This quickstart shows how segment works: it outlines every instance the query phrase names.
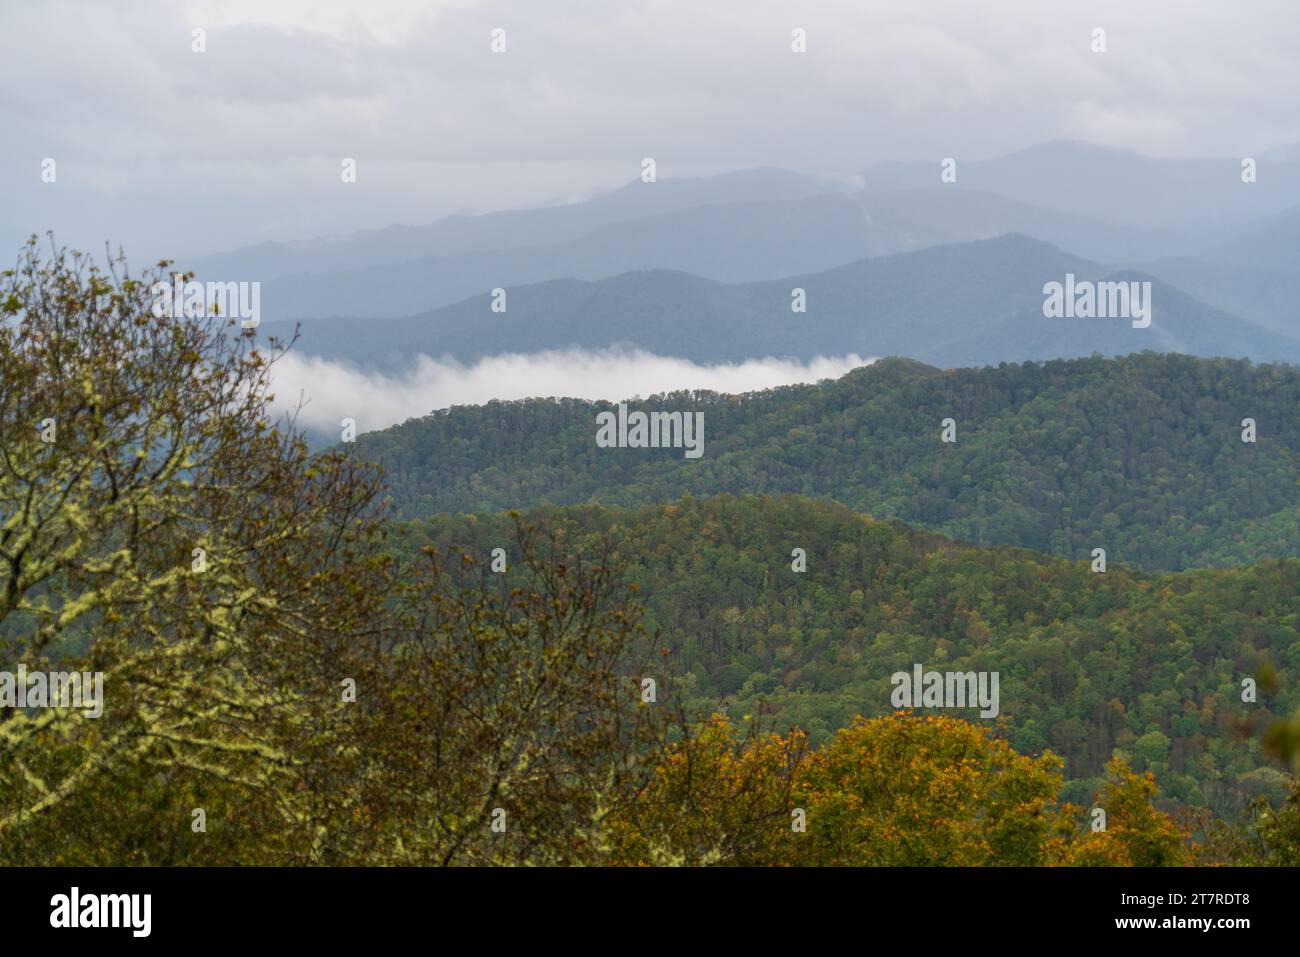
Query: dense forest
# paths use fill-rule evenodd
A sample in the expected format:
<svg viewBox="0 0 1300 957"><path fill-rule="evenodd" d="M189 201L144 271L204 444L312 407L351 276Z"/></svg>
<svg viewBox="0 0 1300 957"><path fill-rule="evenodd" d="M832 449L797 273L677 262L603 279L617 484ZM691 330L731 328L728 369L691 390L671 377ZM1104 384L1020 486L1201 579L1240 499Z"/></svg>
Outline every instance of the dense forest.
<svg viewBox="0 0 1300 957"><path fill-rule="evenodd" d="M0 275L0 827L0 864L630 865L781 864L1137 865L1300 862L1300 786L1286 772L1299 753L1300 563L1295 557L1184 571L1136 570L1119 558L1199 559L1206 542L1233 543L1242 515L1277 516L1294 505L1295 370L1149 356L950 373L889 361L826 385L746 397L696 396L724 453L684 467L772 475L828 495L694 495L681 461L604 449L592 460L590 403L490 404L321 452L270 414L271 356L233 318L153 315L147 291L166 263L138 277L59 248L46 258L32 240L16 268ZM933 527L985 522L984 537L1028 538L1034 524L994 519L1038 515L1058 551L1101 521L1113 558L1103 571L1090 556L977 545L830 500L838 481L849 498L880 494L898 513L924 506ZM893 673L916 667L1000 676L993 713L894 702ZM436 514L432 498L471 490L475 509L499 499L590 497L604 483L637 504L542 505L526 513ZM1096 500L1085 520L1048 495L1037 513L997 508L1031 499L1008 462ZM467 437L421 443L389 488L366 453L455 427ZM1257 447L1234 440L1242 405L1261 423ZM1078 418L1101 408L1113 426L1093 445ZM935 448L939 413L958 418L958 443ZM1159 525L1163 508L1207 522ZM393 491L429 514L384 505ZM582 463L610 465L586 483Z"/></svg>
<svg viewBox="0 0 1300 957"><path fill-rule="evenodd" d="M1247 567L1156 575L1113 566L1097 574L1087 561L1068 561L1017 548L979 549L895 522L879 522L840 505L793 497L719 497L631 509L582 506L531 511L526 518L556 531L575 554L609 552L646 608L645 625L664 654L661 674L705 709L721 703L733 717L805 729L814 747L858 717L890 713L890 675L918 664L942 670L1000 672L1001 714L984 722L1024 755L1050 749L1065 758L1066 797L1080 801L1097 788L1113 753L1154 776L1167 798L1232 817L1257 795L1281 799L1286 778L1259 744L1260 731L1300 706L1294 678L1300 671L1300 560L1267 561ZM446 554L464 550L486 564L492 549L509 544L514 520L501 516L438 516L411 524L406 549L430 544ZM1243 680L1266 676L1256 702L1243 702ZM806 554L806 572L795 571L795 548ZM974 709L952 713L980 724Z"/></svg>
<svg viewBox="0 0 1300 957"><path fill-rule="evenodd" d="M358 455L382 462L396 514L405 517L591 502L630 506L717 494L791 493L831 499L880 518L896 518L981 545L1018 545L1078 560L1103 547L1109 559L1156 571L1235 564L1300 553L1300 369L1286 366L1145 352L1118 359L1094 358L943 371L903 359L883 360L836 380L742 395L679 393L628 403L631 410L704 412L704 456L687 460L680 449L598 448L595 416L610 403L544 399L454 407L357 439ZM1243 441L1243 419L1254 420L1256 442ZM943 420L951 418L955 441L942 441Z"/></svg>

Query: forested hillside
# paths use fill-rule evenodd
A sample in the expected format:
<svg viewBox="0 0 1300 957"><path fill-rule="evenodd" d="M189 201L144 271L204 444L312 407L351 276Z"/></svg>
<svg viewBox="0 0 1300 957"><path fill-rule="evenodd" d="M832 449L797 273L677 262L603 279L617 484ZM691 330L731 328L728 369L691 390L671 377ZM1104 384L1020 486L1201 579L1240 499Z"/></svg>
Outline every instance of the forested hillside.
<svg viewBox="0 0 1300 957"><path fill-rule="evenodd" d="M1066 798L1083 802L1100 785L1105 764L1117 752L1140 771L1152 771L1167 797L1230 818L1254 795L1282 796L1285 777L1259 748L1258 732L1300 705L1294 678L1300 671L1300 561L1292 559L1239 568L1158 575L1113 567L1095 574L1086 561L1070 562L1015 548L978 549L896 523L877 522L841 506L807 499L723 496L631 510L591 506L538 510L526 518L558 531L566 549L576 555L598 556L608 540L614 560L647 608L646 625L665 656L659 676L709 710L722 700L733 718L806 729L814 746L858 716L890 713L890 674L914 668L1000 673L1000 714L983 722L973 710L954 714L993 728L1022 754L1038 754L1048 748L1065 757ZM431 544L447 556L462 550L484 563L495 546L511 550L514 524L508 515L437 517L406 528L405 551ZM1243 702L1243 680L1264 677L1257 703ZM792 552L806 552L806 572L793 571ZM508 586L515 556L511 555L503 578Z"/></svg>
<svg viewBox="0 0 1300 957"><path fill-rule="evenodd" d="M1300 370L1290 366L1145 353L1116 359L1094 358L943 371L906 360L884 360L833 381L737 396L685 392L628 403L630 409L699 411L704 413L703 457L687 460L680 449L598 448L595 417L611 403L551 398L453 408L358 438L357 452L383 463L395 511L401 517L587 502L627 505L674 501L682 495L793 493L832 499L880 518L896 518L982 545L1014 544L1079 560L1104 547L1110 560L1162 571L1300 555ZM1257 442L1241 441L1245 418L1256 422ZM955 421L955 443L941 441L942 420Z"/></svg>

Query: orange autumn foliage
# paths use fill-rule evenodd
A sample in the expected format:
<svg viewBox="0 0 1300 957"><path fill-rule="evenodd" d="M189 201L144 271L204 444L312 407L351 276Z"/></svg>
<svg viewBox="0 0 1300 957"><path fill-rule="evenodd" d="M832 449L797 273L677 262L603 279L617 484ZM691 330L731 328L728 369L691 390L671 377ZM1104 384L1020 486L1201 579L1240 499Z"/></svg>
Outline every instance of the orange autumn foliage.
<svg viewBox="0 0 1300 957"><path fill-rule="evenodd" d="M615 863L850 866L1144 865L1181 863L1184 835L1169 817L1150 805L1156 791L1150 775L1138 776L1117 759L1107 766L1112 777L1096 801L1108 811L1108 831L1093 834L1082 821L1084 809L1058 802L1063 761L1049 751L1036 758L1021 755L985 727L955 718L902 713L857 721L812 753L802 731L781 735L738 730L725 716L715 716L669 750L645 793L611 823L611 855Z"/></svg>

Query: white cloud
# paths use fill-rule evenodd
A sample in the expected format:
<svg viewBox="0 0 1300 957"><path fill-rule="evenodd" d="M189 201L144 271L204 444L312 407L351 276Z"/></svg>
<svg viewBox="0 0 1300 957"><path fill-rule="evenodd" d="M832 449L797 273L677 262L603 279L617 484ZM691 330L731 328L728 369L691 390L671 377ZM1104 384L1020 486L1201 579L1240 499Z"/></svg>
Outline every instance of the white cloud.
<svg viewBox="0 0 1300 957"><path fill-rule="evenodd" d="M819 357L806 362L769 358L748 360L735 364L700 365L688 360L626 350L589 351L571 350L492 356L471 365L421 355L412 371L395 376L361 370L351 365L288 352L275 363L273 378L276 409L288 413L302 403L297 424L312 429L336 431L342 418L355 418L359 431L373 431L455 404L481 404L493 399L555 397L618 400L683 389L707 389L731 394L838 377L873 360L851 354L840 357Z"/></svg>

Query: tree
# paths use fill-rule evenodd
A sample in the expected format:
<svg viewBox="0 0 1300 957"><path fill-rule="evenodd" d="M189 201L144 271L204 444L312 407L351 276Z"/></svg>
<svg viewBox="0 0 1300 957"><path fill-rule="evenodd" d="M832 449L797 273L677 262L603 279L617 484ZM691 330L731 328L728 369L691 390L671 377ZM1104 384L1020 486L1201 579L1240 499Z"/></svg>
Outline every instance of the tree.
<svg viewBox="0 0 1300 957"><path fill-rule="evenodd" d="M661 756L647 785L613 819L610 833L614 862L662 865L768 865L792 862L798 841L805 840L800 809L793 795L797 773L807 757L807 735L797 730L781 735L760 731L750 716L743 717L743 731L720 713L695 727L679 714L679 737Z"/></svg>
<svg viewBox="0 0 1300 957"><path fill-rule="evenodd" d="M333 854L342 860L400 864L595 864L608 859L613 818L642 790L664 741L669 695L666 672L649 658L639 625L639 611L621 585L609 550L586 559L570 557L560 536L518 522L506 571L494 574L467 553L424 548L422 568L401 568L397 601L388 612L395 627L383 653L369 658L358 678L359 714L351 743L357 759L342 808L336 793L321 802L335 811Z"/></svg>
<svg viewBox="0 0 1300 957"><path fill-rule="evenodd" d="M1187 836L1169 816L1156 809L1151 802L1158 792L1153 773L1137 774L1118 756L1106 764L1107 780L1094 800L1094 806L1105 811L1105 831L1089 831L1070 848L1065 861L1070 864L1096 866L1176 866L1185 863L1186 853L1184 846Z"/></svg>
<svg viewBox="0 0 1300 957"><path fill-rule="evenodd" d="M0 831L10 843L23 826L104 780L144 764L276 797L271 802L286 833L312 829L285 794L298 762L288 746L332 733L338 674L330 659L359 634L384 596L371 585L385 560L375 552L377 474L342 453L310 459L301 437L268 421L268 374L272 361L234 321L209 314L177 318L153 315L151 288L168 264L134 279L119 254L103 271L86 256L55 247L45 259L33 237L0 289L0 607L5 659L35 672L76 670L103 674L103 714L96 718L75 707L0 711Z"/></svg>
<svg viewBox="0 0 1300 957"><path fill-rule="evenodd" d="M958 719L895 713L886 717L855 722L813 755L800 777L797 798L808 806L809 830L798 859L804 863L893 866L1019 864L1045 864L1059 824L1055 806L1062 762L1048 751L1035 760L1018 754L984 728Z"/></svg>
<svg viewBox="0 0 1300 957"><path fill-rule="evenodd" d="M399 562L390 555L376 471L340 449L312 457L292 421L270 422L270 371L281 346L266 354L230 320L214 315L154 315L149 292L168 264L134 279L120 256L103 271L87 258L58 248L46 259L33 239L0 289L0 624L4 658L36 671L101 672L103 714L72 708L0 708L0 849L13 863L591 863L607 853L607 820L653 767L667 712L641 701L637 610L620 588L612 561L571 561L560 540L517 525L510 572L493 575L456 552Z"/></svg>

